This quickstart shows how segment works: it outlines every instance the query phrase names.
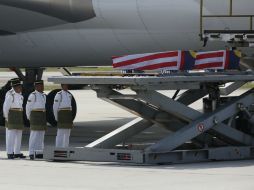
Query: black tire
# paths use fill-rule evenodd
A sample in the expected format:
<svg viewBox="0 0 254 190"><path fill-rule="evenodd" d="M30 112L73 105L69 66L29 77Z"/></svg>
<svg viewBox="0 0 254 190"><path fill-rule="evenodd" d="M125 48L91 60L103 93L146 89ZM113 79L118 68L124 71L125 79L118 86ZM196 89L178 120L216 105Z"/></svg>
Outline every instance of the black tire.
<svg viewBox="0 0 254 190"><path fill-rule="evenodd" d="M4 126L5 124L5 119L3 115L3 105L5 98L5 93L1 91L0 94L0 101L1 99L0 104L0 126Z"/></svg>
<svg viewBox="0 0 254 190"><path fill-rule="evenodd" d="M47 95L46 108L47 122L51 125L55 127L57 126L57 123L54 117L53 110L53 105L55 96L60 90L61 89L56 89L52 91ZM72 112L73 120L75 119L77 111L77 106L75 98L73 96L72 103Z"/></svg>
<svg viewBox="0 0 254 190"><path fill-rule="evenodd" d="M5 100L5 96L7 92L7 91L11 89L10 81L8 81L5 86L3 86L0 90L0 126L5 126L5 119L3 115L3 105Z"/></svg>

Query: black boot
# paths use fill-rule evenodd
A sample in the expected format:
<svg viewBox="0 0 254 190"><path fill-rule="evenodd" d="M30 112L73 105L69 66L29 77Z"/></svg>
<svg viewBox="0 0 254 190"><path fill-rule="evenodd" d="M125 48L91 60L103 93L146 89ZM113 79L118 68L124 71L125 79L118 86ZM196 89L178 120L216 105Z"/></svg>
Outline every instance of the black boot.
<svg viewBox="0 0 254 190"><path fill-rule="evenodd" d="M14 158L19 158L23 159L27 157L25 156L21 153L22 154L14 154Z"/></svg>
<svg viewBox="0 0 254 190"><path fill-rule="evenodd" d="M7 158L10 159L14 159L14 154L7 154Z"/></svg>
<svg viewBox="0 0 254 190"><path fill-rule="evenodd" d="M34 155L29 155L30 159L30 160L34 160Z"/></svg>

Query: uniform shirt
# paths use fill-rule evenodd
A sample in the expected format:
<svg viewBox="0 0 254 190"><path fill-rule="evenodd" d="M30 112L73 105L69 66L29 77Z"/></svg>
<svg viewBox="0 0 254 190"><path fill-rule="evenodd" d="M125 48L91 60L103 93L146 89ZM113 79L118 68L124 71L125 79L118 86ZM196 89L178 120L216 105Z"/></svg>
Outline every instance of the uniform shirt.
<svg viewBox="0 0 254 190"><path fill-rule="evenodd" d="M46 95L43 93L37 92L39 91L35 91L33 92L29 95L28 100L26 106L26 114L28 119L30 120L31 111L39 109L45 110L46 99Z"/></svg>
<svg viewBox="0 0 254 190"><path fill-rule="evenodd" d="M58 112L59 110L64 108L68 108L72 109L72 95L67 91L61 90L61 91L57 93L54 99L53 109L54 113L55 119L58 120Z"/></svg>
<svg viewBox="0 0 254 190"><path fill-rule="evenodd" d="M8 121L8 117L9 111L11 108L23 109L23 99L24 99L22 95L20 94L22 93L17 93L13 90L10 94L6 96L6 98L4 102L3 109L4 116L7 121Z"/></svg>
<svg viewBox="0 0 254 190"><path fill-rule="evenodd" d="M7 92L5 95L5 98L7 98L10 94L11 96L14 91L14 89L12 88L8 91Z"/></svg>

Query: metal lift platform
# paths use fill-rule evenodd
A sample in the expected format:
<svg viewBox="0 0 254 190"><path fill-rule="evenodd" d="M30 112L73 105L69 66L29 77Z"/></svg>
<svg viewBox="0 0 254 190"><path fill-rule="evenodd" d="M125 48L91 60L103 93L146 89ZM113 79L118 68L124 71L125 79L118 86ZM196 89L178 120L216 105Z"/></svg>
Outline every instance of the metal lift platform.
<svg viewBox="0 0 254 190"><path fill-rule="evenodd" d="M254 90L251 89L239 96L228 96L232 93L248 82L254 81L254 72L232 71L227 72L193 73L175 73L159 76L90 76L78 76L54 77L47 79L51 82L59 84L78 84L87 85L96 92L99 98L137 115L137 118L93 142L84 147L76 148L58 148L50 147L46 148L44 154L46 159L50 160L65 161L119 162L141 164L165 164L195 162L221 160L229 160L250 159L254 159L254 105ZM163 127L171 132L156 143L145 146L141 149L136 149L116 146L136 135L155 124L159 127ZM192 108L189 105L203 98L204 111L199 111ZM171 97L166 96L158 92L161 90L176 90L175 96ZM126 88L130 89L136 93L126 94L120 93L119 89L124 89ZM180 89L184 93L179 94Z"/></svg>

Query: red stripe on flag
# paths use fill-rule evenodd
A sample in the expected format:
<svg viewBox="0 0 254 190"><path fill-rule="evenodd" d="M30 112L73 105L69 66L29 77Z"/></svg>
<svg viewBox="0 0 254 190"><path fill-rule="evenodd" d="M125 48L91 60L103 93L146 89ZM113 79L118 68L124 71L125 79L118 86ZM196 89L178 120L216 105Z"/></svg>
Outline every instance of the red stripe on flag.
<svg viewBox="0 0 254 190"><path fill-rule="evenodd" d="M151 65L146 66L138 68L136 69L138 70L153 70L162 68L167 67L175 67L177 66L177 62L164 62L166 63L162 63Z"/></svg>
<svg viewBox="0 0 254 190"><path fill-rule="evenodd" d="M124 56L113 56L110 58L114 59L119 58Z"/></svg>
<svg viewBox="0 0 254 190"><path fill-rule="evenodd" d="M196 60L205 59L219 57L223 57L224 56L224 52L213 52L215 53L211 53L199 54L197 55Z"/></svg>
<svg viewBox="0 0 254 190"><path fill-rule="evenodd" d="M230 51L227 50L226 53L225 68L223 69L228 69L230 62Z"/></svg>
<svg viewBox="0 0 254 190"><path fill-rule="evenodd" d="M175 57L178 56L178 52L167 52L163 53L160 53L147 56L146 56L139 58L125 61L117 63L115 63L112 65L116 68L117 67L121 67L129 65L136 64L142 62L158 59L163 58Z"/></svg>
<svg viewBox="0 0 254 190"><path fill-rule="evenodd" d="M183 50L181 53L181 59L180 66L180 70L183 70L184 69L185 59L185 53Z"/></svg>
<svg viewBox="0 0 254 190"><path fill-rule="evenodd" d="M196 65L195 64L195 69L207 69L217 67L222 67L223 66L223 62L213 62L204 64Z"/></svg>

